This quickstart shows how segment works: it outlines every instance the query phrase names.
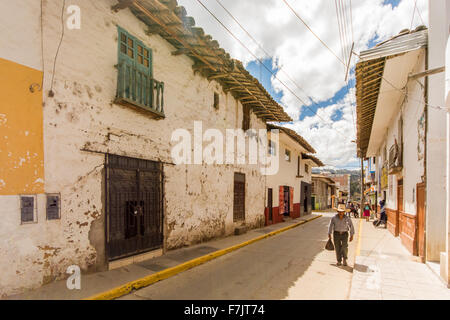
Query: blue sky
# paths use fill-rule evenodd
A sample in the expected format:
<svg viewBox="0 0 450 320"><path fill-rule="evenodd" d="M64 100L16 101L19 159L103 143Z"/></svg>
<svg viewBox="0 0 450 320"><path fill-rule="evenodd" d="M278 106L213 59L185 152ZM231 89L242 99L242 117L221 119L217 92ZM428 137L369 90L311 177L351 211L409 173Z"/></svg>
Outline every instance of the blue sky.
<svg viewBox="0 0 450 320"><path fill-rule="evenodd" d="M244 48L236 44L236 38L225 32L223 26L217 26L217 22L207 15L201 24L211 24L208 32L230 51L235 58L245 62L247 70L262 84L273 98L285 107L285 111L293 118L293 122L286 125L304 136L317 150L317 156L327 164L339 168L357 168L359 164L356 158L356 146L354 142L356 111L341 103L349 95L349 88L355 90L354 69L350 70L350 80L348 87L344 85L342 68L332 55L325 53L326 49L289 9L282 5L262 5L260 0L228 0L226 6L240 22L246 30L232 21L225 11L211 2L211 7L226 25L228 30L249 46ZM388 39L403 29L415 27L423 23L422 18L427 19L427 0L413 0L366 0L353 7L351 37L355 44L354 50L358 52L371 48L381 41ZM293 4L309 24L326 43L327 47L344 50L347 42L351 44L350 35L337 30L339 20L334 3L325 0L317 1L298 0ZM278 71L276 67L278 62L288 70L289 76L306 91L296 89L291 80L286 80L287 89L271 80ZM263 59L263 66L249 55L248 50L258 55L258 45L274 55ZM307 101L305 93L316 100L304 107L296 95ZM248 31L259 43L253 43L243 31ZM191 0L178 0L196 9ZM200 16L206 14L204 8L197 8ZM329 107L340 102L339 108L333 108L333 115ZM263 24L272 26L270 30L259 27ZM332 26L333 37L325 32ZM321 117L334 120L334 126L328 122ZM323 112L321 116L314 115L320 108ZM265 15L270 7L273 14L269 16ZM353 57L351 68L358 59ZM320 130L310 130L316 127Z"/></svg>
<svg viewBox="0 0 450 320"><path fill-rule="evenodd" d="M276 92L272 85L271 79L273 72L275 75L279 68L273 68L273 58L266 58L261 62L272 71L270 72L258 61L252 61L247 64L247 70L256 78L260 81L265 88L278 103L280 103L283 96L283 92ZM348 88L351 88L355 86L355 80L354 78L349 81L349 87L345 86L335 93L333 97L327 100L321 101L315 101L307 108L302 106L302 111L298 120L302 120L306 117L314 116L312 111L316 112L320 108L325 108L331 105L336 104L339 100L343 99L348 92ZM337 166L337 168L358 168L361 164L357 161L351 162L343 166ZM379 42L377 35L368 42L368 47L371 48ZM338 110L332 117L333 122L342 119L342 112ZM390 4L394 7L398 5L399 0L389 0L384 3ZM349 72L354 74L354 68Z"/></svg>
<svg viewBox="0 0 450 320"><path fill-rule="evenodd" d="M393 8L397 7L399 5L400 1L401 0L385 0L383 3L383 5L391 4Z"/></svg>
<svg viewBox="0 0 450 320"><path fill-rule="evenodd" d="M261 65L259 61L251 61L247 66L247 70L256 78L260 81L265 88L272 96L276 101L280 103L283 95L281 92L275 92L273 87L271 81L272 74L265 68ZM331 99L323 101L318 102L318 101L309 106L309 109L304 107L300 116L298 120L303 120L305 117L313 115L312 111L316 112L318 108L324 108L330 105L334 104L344 97L348 93L347 87L344 87L336 93ZM262 61L266 67L270 68L273 73L275 73L279 70L277 68L273 68L273 61L271 57L266 59ZM337 121L337 120L341 119L342 113L338 112L333 120ZM354 82L353 79L350 83L350 87L354 86Z"/></svg>
<svg viewBox="0 0 450 320"><path fill-rule="evenodd" d="M283 95L282 92L275 92L273 87L271 81L272 74L258 61L252 61L248 63L246 68L252 75L260 81L265 88L272 96L279 104ZM307 108L303 107L302 111L298 120L302 120L306 117L313 116L312 109L315 113L319 108L325 108L336 103L343 98L349 92L346 86L338 91L332 98L324 101L316 101L311 105ZM266 67L270 69L273 73L277 73L278 69L273 67L273 58L267 58L262 61ZM338 110L332 117L332 121L336 121L340 120L342 116L342 112ZM337 168L347 168L358 167L360 163L356 162L354 163L348 163L347 165ZM349 87L353 87L355 85L353 80L349 82Z"/></svg>

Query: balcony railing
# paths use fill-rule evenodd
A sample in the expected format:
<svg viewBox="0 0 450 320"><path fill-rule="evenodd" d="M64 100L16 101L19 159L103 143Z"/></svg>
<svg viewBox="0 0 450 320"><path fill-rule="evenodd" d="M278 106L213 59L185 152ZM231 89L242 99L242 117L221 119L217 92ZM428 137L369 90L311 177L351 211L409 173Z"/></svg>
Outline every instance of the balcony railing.
<svg viewBox="0 0 450 320"><path fill-rule="evenodd" d="M399 172L402 168L402 147L397 144L395 144L390 147L389 152L389 173L392 174Z"/></svg>
<svg viewBox="0 0 450 320"><path fill-rule="evenodd" d="M164 83L151 78L147 72L138 69L133 64L123 61L118 64L118 72L117 95L115 101L115 103L126 105L136 106L148 111L150 111L155 118L164 118Z"/></svg>

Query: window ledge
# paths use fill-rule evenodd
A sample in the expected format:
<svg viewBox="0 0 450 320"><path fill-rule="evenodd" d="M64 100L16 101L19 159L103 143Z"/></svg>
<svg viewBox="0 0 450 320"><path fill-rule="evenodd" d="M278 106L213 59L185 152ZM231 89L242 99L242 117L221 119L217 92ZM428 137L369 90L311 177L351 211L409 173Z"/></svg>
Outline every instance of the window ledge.
<svg viewBox="0 0 450 320"><path fill-rule="evenodd" d="M164 119L165 117L164 113L161 112L153 109L149 107L134 101L130 99L124 98L116 97L114 101L115 104L117 104L135 108L146 111L156 120L160 119Z"/></svg>

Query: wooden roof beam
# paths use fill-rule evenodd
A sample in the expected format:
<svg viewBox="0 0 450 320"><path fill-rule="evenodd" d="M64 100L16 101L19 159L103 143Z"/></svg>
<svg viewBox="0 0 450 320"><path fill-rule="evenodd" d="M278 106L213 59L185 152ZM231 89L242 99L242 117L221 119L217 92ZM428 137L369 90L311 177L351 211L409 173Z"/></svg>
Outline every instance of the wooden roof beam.
<svg viewBox="0 0 450 320"><path fill-rule="evenodd" d="M132 5L133 0L118 0L118 4L111 6L111 10L115 11L113 12L118 12L118 11L126 8Z"/></svg>
<svg viewBox="0 0 450 320"><path fill-rule="evenodd" d="M202 56L198 55L190 45L180 38L171 30L166 26L164 22L163 22L151 12L144 7L142 5L135 1L133 1L132 4L135 8L139 10L156 23L160 25L164 30L165 31L171 35L179 42L186 47L192 50L193 53L197 59L198 59L207 65L213 70L216 71L217 69L213 66L205 59Z"/></svg>
<svg viewBox="0 0 450 320"><path fill-rule="evenodd" d="M208 80L220 79L224 79L222 80L225 81L227 80L222 78L226 78L230 76L231 75L233 75L233 73L220 73L218 74L214 74L209 77L208 76Z"/></svg>

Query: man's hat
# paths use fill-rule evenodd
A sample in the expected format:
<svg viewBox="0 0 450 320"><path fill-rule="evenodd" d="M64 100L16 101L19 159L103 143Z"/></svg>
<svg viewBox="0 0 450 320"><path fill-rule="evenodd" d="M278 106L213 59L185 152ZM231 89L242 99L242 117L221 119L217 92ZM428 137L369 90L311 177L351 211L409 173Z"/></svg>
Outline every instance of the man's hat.
<svg viewBox="0 0 450 320"><path fill-rule="evenodd" d="M346 210L346 208L344 204L339 204L336 210L338 211L336 212L345 212Z"/></svg>

